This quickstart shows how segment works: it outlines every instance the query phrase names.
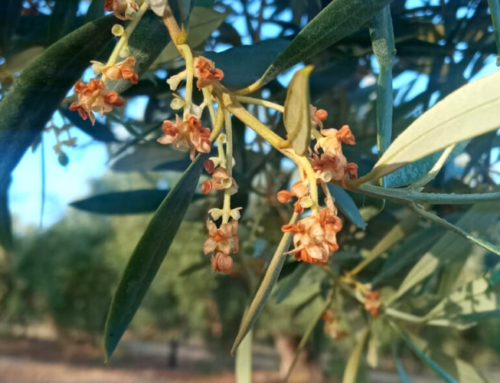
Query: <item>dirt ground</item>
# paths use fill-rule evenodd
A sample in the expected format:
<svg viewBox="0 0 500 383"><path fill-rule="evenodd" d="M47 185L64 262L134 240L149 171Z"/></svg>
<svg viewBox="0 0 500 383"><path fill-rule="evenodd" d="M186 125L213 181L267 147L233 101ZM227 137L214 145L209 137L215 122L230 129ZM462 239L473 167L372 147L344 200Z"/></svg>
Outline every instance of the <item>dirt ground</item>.
<svg viewBox="0 0 500 383"><path fill-rule="evenodd" d="M0 343L0 383L235 383L235 378L232 369L234 361L231 357L215 354L206 350L200 345L193 344L180 346L178 354L178 367L167 369L169 354L167 345L135 341L125 341L110 363L105 363L100 350L82 345L67 346L53 340L46 340L19 338L1 338ZM281 383L277 372L279 360L273 350L257 346L254 355L254 366L259 366L253 375L253 383ZM375 371L370 374L370 383L401 383L396 373ZM437 383L442 381L432 376L411 376L412 383ZM335 379L327 383L339 383ZM500 381L496 375L493 381Z"/></svg>

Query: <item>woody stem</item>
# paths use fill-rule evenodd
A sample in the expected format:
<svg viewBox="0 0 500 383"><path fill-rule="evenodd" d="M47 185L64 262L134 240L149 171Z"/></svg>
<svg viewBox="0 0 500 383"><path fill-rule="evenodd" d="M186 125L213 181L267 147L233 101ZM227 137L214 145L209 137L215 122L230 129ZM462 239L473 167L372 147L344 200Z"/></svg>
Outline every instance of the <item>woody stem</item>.
<svg viewBox="0 0 500 383"><path fill-rule="evenodd" d="M232 131L231 114L226 110L224 111L225 123L225 129L227 138L226 145L226 171L232 182L232 166L233 152ZM231 209L231 194L232 184L230 187L224 190L223 214L222 219L223 219L222 223L227 223L229 221Z"/></svg>
<svg viewBox="0 0 500 383"><path fill-rule="evenodd" d="M118 42L115 47L107 62L106 66L110 66L115 64L118 57L121 51L125 45L128 41L128 39L131 35L135 29L145 13L149 9L149 4L146 2L144 2L136 14L134 18L126 29ZM102 77L102 81L106 81L106 77L104 74Z"/></svg>

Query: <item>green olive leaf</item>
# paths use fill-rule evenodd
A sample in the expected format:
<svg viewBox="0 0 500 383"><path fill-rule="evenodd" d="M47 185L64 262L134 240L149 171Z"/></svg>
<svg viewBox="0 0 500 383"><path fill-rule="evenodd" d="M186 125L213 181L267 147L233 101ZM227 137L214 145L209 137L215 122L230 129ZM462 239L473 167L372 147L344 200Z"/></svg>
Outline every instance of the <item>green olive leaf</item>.
<svg viewBox="0 0 500 383"><path fill-rule="evenodd" d="M73 202L69 205L80 210L99 214L114 215L141 214L155 212L168 194L170 190L148 189L137 190L118 192L113 192L100 194L78 201ZM205 196L202 194L193 195L193 201Z"/></svg>
<svg viewBox="0 0 500 383"><path fill-rule="evenodd" d="M202 171L204 161L208 155L199 155L186 171L181 179L164 200L151 220L146 230L139 241L126 267L113 298L106 322L105 335L105 353L109 358L115 349L140 305L149 287L157 273L174 239L193 196Z"/></svg>
<svg viewBox="0 0 500 383"><path fill-rule="evenodd" d="M247 312L245 314L232 348L231 353L233 355L245 337L252 327L261 312L271 293L273 288L277 281L286 258L283 254L288 250L292 238L291 233L285 233L279 243L264 277ZM289 224L294 224L298 216L295 212Z"/></svg>
<svg viewBox="0 0 500 383"><path fill-rule="evenodd" d="M497 129L500 125L500 95L498 91L500 87L500 71L491 75L463 86L445 98L421 116L413 123L396 139L379 160L370 173L353 182L353 184L358 185L387 175L408 164L416 161L438 151L448 147L453 144L473 138Z"/></svg>
<svg viewBox="0 0 500 383"><path fill-rule="evenodd" d="M259 81L262 84L266 84L284 71L316 54L321 52L335 43L354 32L367 23L371 18L382 10L386 6L390 4L393 0L332 0L312 21L308 23L292 41L289 45L274 61L269 67Z"/></svg>
<svg viewBox="0 0 500 383"><path fill-rule="evenodd" d="M295 72L294 76L290 82L284 107L284 123L287 133L287 140L292 143L293 148L296 153L301 156L305 154L309 146L311 131L311 118L309 92L309 77L313 69L313 66L308 66Z"/></svg>
<svg viewBox="0 0 500 383"><path fill-rule="evenodd" d="M433 273L439 268L445 265L453 259L463 252L469 252L470 248L470 242L468 238L458 236L453 232L449 231L433 246L429 250L412 269L400 286L397 292L391 300L392 301L400 297ZM483 233L492 225L497 221L500 214L500 202L489 204L478 204L471 207L456 224L457 227L461 227L465 231L473 231Z"/></svg>

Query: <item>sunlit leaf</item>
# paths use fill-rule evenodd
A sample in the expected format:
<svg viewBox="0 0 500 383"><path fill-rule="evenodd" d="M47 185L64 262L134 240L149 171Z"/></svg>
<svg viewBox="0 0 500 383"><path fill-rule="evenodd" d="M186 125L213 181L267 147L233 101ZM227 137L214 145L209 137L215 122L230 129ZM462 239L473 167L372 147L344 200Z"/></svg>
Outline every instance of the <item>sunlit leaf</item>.
<svg viewBox="0 0 500 383"><path fill-rule="evenodd" d="M236 383L252 383L252 342L253 332L254 331L250 330L245 337L238 348L236 352L235 365L235 373Z"/></svg>
<svg viewBox="0 0 500 383"><path fill-rule="evenodd" d="M187 44L192 47L197 47L205 41L212 33L215 30L220 26L227 16L227 14L203 7L195 6L192 11L189 24ZM171 41L155 61L155 64L163 63L179 57L179 53L174 44Z"/></svg>
<svg viewBox="0 0 500 383"><path fill-rule="evenodd" d="M242 321L240 328L233 345L231 352L233 355L238 347L252 327L267 301L278 278L286 258L283 254L287 251L291 241L291 233L285 233L282 238L275 252L264 277ZM295 212L289 224L294 224L298 216Z"/></svg>
<svg viewBox="0 0 500 383"><path fill-rule="evenodd" d="M294 150L298 155L302 156L308 148L311 135L311 119L309 93L309 76L314 68L311 65L295 72L294 76L290 82L284 107L284 123L287 133L287 140L291 142Z"/></svg>
<svg viewBox="0 0 500 383"><path fill-rule="evenodd" d="M451 261L459 254L463 252L468 252L470 248L470 243L467 239L458 236L452 232L447 232L420 260L412 269L399 288L393 300L401 296L433 273L439 268ZM497 221L500 214L500 202L489 204L478 204L471 207L463 217L455 224L467 231L474 231L483 234L492 225Z"/></svg>
<svg viewBox="0 0 500 383"><path fill-rule="evenodd" d="M365 328L360 334L357 338L357 342L355 346L352 351L347 363L343 378L342 383L355 383L359 365L364 347L368 336L369 332L368 328Z"/></svg>
<svg viewBox="0 0 500 383"><path fill-rule="evenodd" d="M166 197L151 220L146 230L139 241L129 261L113 298L106 323L105 336L105 350L107 357L111 356L122 336L140 305L148 289L159 269L174 239L193 196L200 176L206 155L200 155L196 160L187 170L179 182Z"/></svg>
<svg viewBox="0 0 500 383"><path fill-rule="evenodd" d="M354 202L349 194L342 188L336 185L329 183L328 188L335 200L335 204L344 215L357 227L365 231L367 223L363 219L360 213L358 208Z"/></svg>
<svg viewBox="0 0 500 383"><path fill-rule="evenodd" d="M500 310L500 288L492 288L487 278L483 277L472 281L459 287L448 296L436 305L426 316L427 319L445 318L448 319L466 315L468 319L473 319L472 315L477 314L479 315Z"/></svg>
<svg viewBox="0 0 500 383"><path fill-rule="evenodd" d="M96 195L86 199L73 202L69 205L80 210L101 214L114 215L136 214L149 213L156 211L169 192L169 190L147 189L138 190L119 192L114 192ZM199 199L205 195L194 195L193 200Z"/></svg>
<svg viewBox="0 0 500 383"><path fill-rule="evenodd" d="M497 112L500 108L500 97L497 90L500 86L500 71L480 80L467 84L451 94L421 116L396 139L380 159L370 173L353 182L358 185L391 173L405 165L416 161L428 155L443 149L453 144L487 133L496 129L500 126L500 116Z"/></svg>
<svg viewBox="0 0 500 383"><path fill-rule="evenodd" d="M392 0L333 0L330 4L323 9L312 21L308 23L292 41L288 47L277 57L261 78L261 82L265 84L272 80L279 74L295 65L324 50L346 36L354 32L368 22L370 18L379 12L386 6L392 2Z"/></svg>

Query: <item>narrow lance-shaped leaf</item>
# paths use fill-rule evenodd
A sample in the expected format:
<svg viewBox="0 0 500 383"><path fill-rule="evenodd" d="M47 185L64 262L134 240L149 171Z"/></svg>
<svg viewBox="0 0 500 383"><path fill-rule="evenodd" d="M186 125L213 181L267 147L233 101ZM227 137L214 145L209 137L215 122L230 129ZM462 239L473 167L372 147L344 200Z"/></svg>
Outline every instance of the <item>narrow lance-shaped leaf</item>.
<svg viewBox="0 0 500 383"><path fill-rule="evenodd" d="M346 36L354 32L368 22L371 18L382 10L386 6L390 4L393 0L333 0L330 4L323 9L312 21L307 24L293 40L283 53L279 55L263 75L260 81L261 84L266 84L282 72L318 53L323 51Z"/></svg>
<svg viewBox="0 0 500 383"><path fill-rule="evenodd" d="M397 345L394 341L391 346L392 353L393 359L395 363L395 366L402 383L412 383L404 368L398 355Z"/></svg>
<svg viewBox="0 0 500 383"><path fill-rule="evenodd" d="M445 265L461 252L468 251L470 242L466 239L458 236L452 232L447 232L420 260L413 268L403 282L396 293L391 299L391 302L403 295L412 288L429 276L439 268ZM455 224L467 231L472 230L484 233L493 224L497 221L500 214L500 201L492 204L478 204L471 207L467 213Z"/></svg>
<svg viewBox="0 0 500 383"><path fill-rule="evenodd" d="M250 330L245 337L241 344L236 353L235 364L235 371L236 383L252 383L252 342L253 332L254 331Z"/></svg>
<svg viewBox="0 0 500 383"><path fill-rule="evenodd" d="M365 328L360 334L357 338L357 342L355 346L352 351L347 363L343 378L342 383L355 383L359 365L361 358L363 349L367 340L369 332L369 328Z"/></svg>
<svg viewBox="0 0 500 383"><path fill-rule="evenodd" d="M391 15L390 6L386 6L376 15L370 20L370 35L372 43L372 47L380 68L377 83L377 144L379 156L381 156L389 146L391 142L392 132L393 103L392 68L395 52L394 34Z"/></svg>
<svg viewBox="0 0 500 383"><path fill-rule="evenodd" d="M500 95L498 91L500 84L500 71L480 80L467 84L448 96L421 116L396 139L380 159L370 173L355 181L351 181L351 185L358 185L391 173L403 166L418 160L428 155L448 147L453 144L473 138L494 130L500 126Z"/></svg>
<svg viewBox="0 0 500 383"><path fill-rule="evenodd" d="M12 89L0 103L0 185L5 182L27 149L42 131L46 123L72 86L81 76L83 72L89 65L90 60L95 59L112 39L111 27L120 21L111 16L88 23L51 46L36 60L23 71Z"/></svg>
<svg viewBox="0 0 500 383"><path fill-rule="evenodd" d="M336 185L328 183L328 188L330 192L334 198L337 206L344 215L357 227L363 230L365 230L367 224L363 219L360 213L358 208L353 200L349 194L342 188Z"/></svg>
<svg viewBox="0 0 500 383"><path fill-rule="evenodd" d="M497 49L497 66L500 66L500 2L497 0L488 0L488 3L491 15Z"/></svg>
<svg viewBox="0 0 500 383"><path fill-rule="evenodd" d="M308 150L311 133L311 119L309 93L309 76L313 69L311 65L300 70L296 71L289 85L286 99L284 107L284 123L287 133L287 140L291 142L294 150L298 155L302 156Z"/></svg>
<svg viewBox="0 0 500 383"><path fill-rule="evenodd" d="M206 155L200 155L187 170L179 182L172 190L160 206L137 245L129 261L113 298L106 323L105 336L105 350L108 357L110 357L133 317L160 267L173 241L195 191Z"/></svg>
<svg viewBox="0 0 500 383"><path fill-rule="evenodd" d="M86 211L99 214L118 215L150 213L155 212L165 198L168 194L170 190L146 189L141 190L137 190L118 192L113 192L96 195L83 200L73 202L69 205L80 210ZM199 199L204 194L193 195L193 200Z"/></svg>
<svg viewBox="0 0 500 383"><path fill-rule="evenodd" d="M456 380L445 370L437 363L432 359L413 341L418 339L415 337L410 338L407 334L400 330L399 329L400 336L411 350L428 366L443 380L448 383L463 383Z"/></svg>
<svg viewBox="0 0 500 383"><path fill-rule="evenodd" d="M488 314L493 313L497 316L496 312L500 311L500 288L492 288L487 278L482 277L459 287L448 296L436 305L424 318L428 319L447 318L445 319L461 318L465 317L469 320L475 319L473 317L482 318L487 317Z"/></svg>
<svg viewBox="0 0 500 383"><path fill-rule="evenodd" d="M412 334L408 334L393 325L393 326L411 350L443 380L448 383L488 383L488 381L475 367L461 359L457 358L452 358L439 350L431 349L426 341Z"/></svg>
<svg viewBox="0 0 500 383"><path fill-rule="evenodd" d="M288 250L292 238L291 233L285 233L282 238L274 254L270 264L250 306L243 319L238 333L234 342L231 352L233 355L238 347L252 327L267 301L278 278L286 258L283 254ZM295 212L291 219L290 224L294 224L298 216Z"/></svg>

